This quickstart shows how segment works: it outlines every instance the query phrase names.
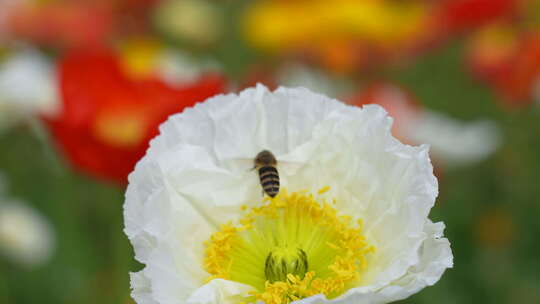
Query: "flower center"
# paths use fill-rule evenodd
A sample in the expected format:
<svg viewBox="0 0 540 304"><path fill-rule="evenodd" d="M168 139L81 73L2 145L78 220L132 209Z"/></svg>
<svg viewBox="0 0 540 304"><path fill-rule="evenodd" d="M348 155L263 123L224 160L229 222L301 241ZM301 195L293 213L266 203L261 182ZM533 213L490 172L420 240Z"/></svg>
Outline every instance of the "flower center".
<svg viewBox="0 0 540 304"><path fill-rule="evenodd" d="M356 285L368 263L368 255L374 252L374 247L367 243L362 231L360 219L355 224L350 216L340 215L331 203L318 199L306 192L289 193L283 188L275 198L266 200L262 206L250 208L241 219L238 225L226 224L207 241L204 261L206 270L212 275L209 279L220 278L231 280L252 286L255 290L250 294L253 302L262 301L268 304L284 304L300 299L318 294L323 294L330 298L336 297L349 288ZM320 195L329 188L319 190Z"/></svg>
<svg viewBox="0 0 540 304"><path fill-rule="evenodd" d="M140 144L146 134L145 123L142 117L138 112L130 113L114 113L102 113L97 117L92 131L97 138L109 145L119 148L133 148Z"/></svg>
<svg viewBox="0 0 540 304"><path fill-rule="evenodd" d="M265 275L267 280L272 283L279 281L286 281L288 274L291 274L299 277L303 279L308 269L308 262L306 252L299 248L283 247L277 247L269 253L265 263Z"/></svg>

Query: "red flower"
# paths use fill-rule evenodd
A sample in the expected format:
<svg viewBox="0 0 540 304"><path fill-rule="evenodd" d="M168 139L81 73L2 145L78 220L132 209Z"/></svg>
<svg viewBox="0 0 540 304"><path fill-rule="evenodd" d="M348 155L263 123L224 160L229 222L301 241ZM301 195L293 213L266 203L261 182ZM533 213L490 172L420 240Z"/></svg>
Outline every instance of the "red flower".
<svg viewBox="0 0 540 304"><path fill-rule="evenodd" d="M103 45L113 30L114 22L114 17L111 10L106 7L106 6L81 2L64 2L41 5L31 3L24 3L14 7L8 14L7 18L5 31L15 38L29 40L35 43L51 46L70 47L91 47Z"/></svg>
<svg viewBox="0 0 540 304"><path fill-rule="evenodd" d="M473 29L502 18L515 15L519 7L521 0L446 0L442 2L434 16L443 32L452 33Z"/></svg>
<svg viewBox="0 0 540 304"><path fill-rule="evenodd" d="M477 37L470 46L467 56L468 63L474 75L485 82L492 87L504 105L512 107L521 107L529 105L533 99L540 82L540 34L532 32L520 32L513 28L508 27L503 33L489 32L493 29L488 28L484 32L490 35ZM496 36L500 34L504 35L502 37ZM497 34L493 37L491 34Z"/></svg>
<svg viewBox="0 0 540 304"><path fill-rule="evenodd" d="M152 11L152 7L160 0L80 0L76 1L66 0L58 1L19 1L13 4L5 5L0 5L0 10L6 10L3 30L10 38L27 40L34 44L58 48L77 48L100 47L109 44L114 38L144 33L149 30L149 19L148 14Z"/></svg>
<svg viewBox="0 0 540 304"><path fill-rule="evenodd" d="M186 84L182 87L172 87L157 78L133 79L122 69L118 58L113 54L106 52L76 52L65 57L59 64L59 76L62 101L62 109L60 114L47 122L59 147L76 169L97 177L115 181L123 184L136 163L145 153L149 140L158 134L158 126L170 115L218 93L224 91L224 78L215 74L202 75L195 83Z"/></svg>

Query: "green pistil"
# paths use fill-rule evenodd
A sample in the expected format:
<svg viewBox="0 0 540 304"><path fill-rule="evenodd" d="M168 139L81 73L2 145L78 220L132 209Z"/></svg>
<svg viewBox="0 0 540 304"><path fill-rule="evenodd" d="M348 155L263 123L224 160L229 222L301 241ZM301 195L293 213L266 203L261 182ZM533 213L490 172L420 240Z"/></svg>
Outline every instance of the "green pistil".
<svg viewBox="0 0 540 304"><path fill-rule="evenodd" d="M279 281L286 282L288 273L295 275L303 279L308 269L308 261L306 253L300 248L281 247L277 247L268 254L265 264L265 273L266 279L272 283Z"/></svg>

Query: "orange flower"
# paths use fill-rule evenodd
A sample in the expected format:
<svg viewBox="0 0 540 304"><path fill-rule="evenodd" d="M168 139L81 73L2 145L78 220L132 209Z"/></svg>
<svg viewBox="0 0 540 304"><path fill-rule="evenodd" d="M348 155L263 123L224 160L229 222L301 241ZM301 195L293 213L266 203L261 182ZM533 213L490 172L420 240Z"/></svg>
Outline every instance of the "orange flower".
<svg viewBox="0 0 540 304"><path fill-rule="evenodd" d="M497 24L483 28L473 35L468 47L466 54L466 61L475 76L481 79L489 82L494 80L507 72L511 66L514 53L518 50L519 42L519 34L516 29L507 24Z"/></svg>
<svg viewBox="0 0 540 304"><path fill-rule="evenodd" d="M502 96L507 104L514 106L524 106L530 104L533 97L534 90L540 80L540 34L536 33L535 35L531 35L522 40L517 52L511 57L511 64L507 72L498 77L495 84L497 90Z"/></svg>

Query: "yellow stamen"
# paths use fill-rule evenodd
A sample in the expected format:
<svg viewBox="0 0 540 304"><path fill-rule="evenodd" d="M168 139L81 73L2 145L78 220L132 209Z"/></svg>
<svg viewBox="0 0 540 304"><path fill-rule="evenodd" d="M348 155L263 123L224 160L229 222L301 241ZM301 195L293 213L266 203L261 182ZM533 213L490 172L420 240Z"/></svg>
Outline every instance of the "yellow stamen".
<svg viewBox="0 0 540 304"><path fill-rule="evenodd" d="M236 226L230 223L222 226L220 230L212 235L207 242L204 261L206 270L211 274L209 279L222 278L250 285L255 289L251 294L253 302L262 301L268 304L286 304L296 300L318 294L323 294L330 298L336 297L357 282L368 265L367 255L373 253L375 248L368 243L362 233L361 220L357 220L357 226L350 216L340 215L331 204L318 200L306 191L289 194L286 189L282 189L274 199L265 200L262 206L249 209ZM317 193L321 194L329 190L329 187L324 187Z"/></svg>
<svg viewBox="0 0 540 304"><path fill-rule="evenodd" d="M330 191L330 187L328 186L326 186L322 188L318 191L319 196L320 195L327 192L329 189Z"/></svg>

